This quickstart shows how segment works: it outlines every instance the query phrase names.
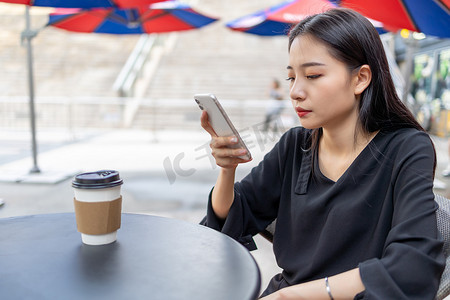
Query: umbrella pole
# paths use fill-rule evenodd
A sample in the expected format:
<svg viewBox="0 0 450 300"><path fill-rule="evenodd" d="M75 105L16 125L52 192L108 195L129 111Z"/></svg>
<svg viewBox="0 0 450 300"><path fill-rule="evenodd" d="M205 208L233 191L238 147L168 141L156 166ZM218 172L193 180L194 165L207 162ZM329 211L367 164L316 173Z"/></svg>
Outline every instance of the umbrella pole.
<svg viewBox="0 0 450 300"><path fill-rule="evenodd" d="M33 68L32 47L31 43L32 39L36 36L37 32L30 30L30 21L29 6L26 6L25 15L26 27L22 34L22 40L25 40L26 44L27 52L28 76L29 94L30 117L31 127L32 147L33 165L29 172L32 173L41 173L37 163L37 154L36 131L35 109L34 100L34 89Z"/></svg>

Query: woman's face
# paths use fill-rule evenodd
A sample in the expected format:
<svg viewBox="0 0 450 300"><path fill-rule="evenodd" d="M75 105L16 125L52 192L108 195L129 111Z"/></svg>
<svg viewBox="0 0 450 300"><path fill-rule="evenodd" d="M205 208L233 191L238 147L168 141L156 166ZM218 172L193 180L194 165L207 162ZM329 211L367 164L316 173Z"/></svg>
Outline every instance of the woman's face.
<svg viewBox="0 0 450 300"><path fill-rule="evenodd" d="M303 127L312 129L321 127L331 129L343 126L348 126L355 125L358 119L358 102L355 92L355 88L357 80L357 76L351 74L345 64L331 56L325 45L312 37L306 35L295 38L291 46L289 55L288 76L291 100Z"/></svg>

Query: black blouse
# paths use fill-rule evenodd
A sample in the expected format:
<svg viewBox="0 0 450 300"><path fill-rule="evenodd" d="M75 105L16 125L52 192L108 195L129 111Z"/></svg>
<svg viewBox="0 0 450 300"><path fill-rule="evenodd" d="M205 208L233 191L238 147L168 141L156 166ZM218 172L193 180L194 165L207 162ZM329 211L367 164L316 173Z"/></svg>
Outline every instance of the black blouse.
<svg viewBox="0 0 450 300"><path fill-rule="evenodd" d="M276 229L273 245L275 257L283 272L274 277L263 295L269 294L284 287L333 275L358 267L366 290L357 297L363 299L434 299L445 263L442 251L442 241L438 236L435 213L438 205L434 202L433 181L434 150L429 135L414 129L402 129L391 132L379 132L354 161L342 176L335 183L322 174L317 163L311 163L315 155L309 148L311 131L298 126L285 133L277 144L251 172L242 181L235 184L235 199L226 220L220 220L213 212L210 200L205 224L223 232L251 248L254 244L251 237L261 231L276 218Z"/></svg>

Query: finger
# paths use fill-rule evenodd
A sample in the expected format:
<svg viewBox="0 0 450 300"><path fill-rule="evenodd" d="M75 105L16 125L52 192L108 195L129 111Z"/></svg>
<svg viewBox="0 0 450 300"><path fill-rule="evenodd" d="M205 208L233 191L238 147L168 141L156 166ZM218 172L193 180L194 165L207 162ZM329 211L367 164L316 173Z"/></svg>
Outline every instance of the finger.
<svg viewBox="0 0 450 300"><path fill-rule="evenodd" d="M233 158L227 157L229 158L219 159L221 160L216 160L216 164L221 167L224 168L236 168L239 164L244 163L251 161L251 159L249 160L239 158L235 157Z"/></svg>
<svg viewBox="0 0 450 300"><path fill-rule="evenodd" d="M211 153L216 159L216 160L220 159L237 158L247 154L249 152L245 149L236 149L224 147L222 148L216 148L212 147L212 149Z"/></svg>
<svg viewBox="0 0 450 300"><path fill-rule="evenodd" d="M213 129L210 123L209 124L208 116L206 111L203 111L201 115L201 126L213 137L217 137L217 135Z"/></svg>
<svg viewBox="0 0 450 300"><path fill-rule="evenodd" d="M238 143L238 141L236 137L222 137L214 136L216 137L212 137L211 142L210 144L211 148L217 148L230 147Z"/></svg>

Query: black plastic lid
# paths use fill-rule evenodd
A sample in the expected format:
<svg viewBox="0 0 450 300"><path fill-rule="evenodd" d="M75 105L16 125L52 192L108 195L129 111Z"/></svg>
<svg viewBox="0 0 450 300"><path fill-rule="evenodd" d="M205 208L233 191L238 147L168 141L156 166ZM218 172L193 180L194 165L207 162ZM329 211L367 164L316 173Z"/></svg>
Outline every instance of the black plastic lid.
<svg viewBox="0 0 450 300"><path fill-rule="evenodd" d="M73 188L88 189L96 189L113 187L118 186L123 184L123 180L120 177L118 171L112 170L99 170L101 171L83 173L76 175L72 183Z"/></svg>

